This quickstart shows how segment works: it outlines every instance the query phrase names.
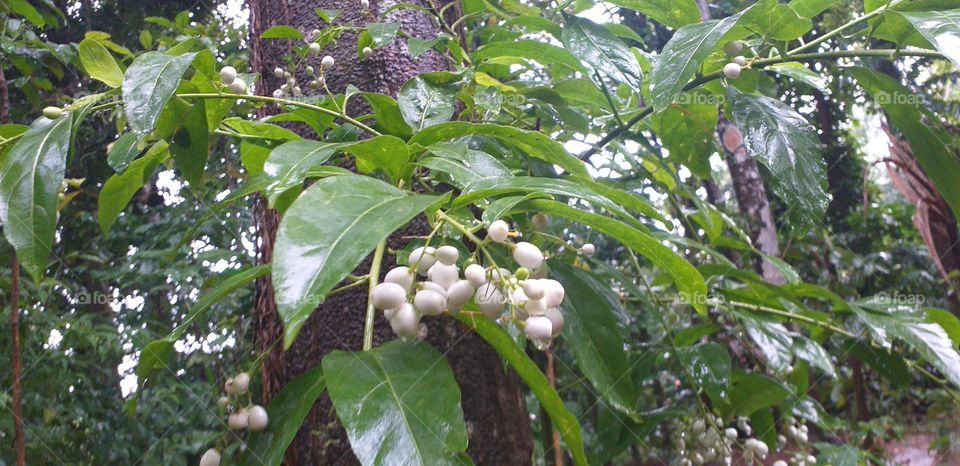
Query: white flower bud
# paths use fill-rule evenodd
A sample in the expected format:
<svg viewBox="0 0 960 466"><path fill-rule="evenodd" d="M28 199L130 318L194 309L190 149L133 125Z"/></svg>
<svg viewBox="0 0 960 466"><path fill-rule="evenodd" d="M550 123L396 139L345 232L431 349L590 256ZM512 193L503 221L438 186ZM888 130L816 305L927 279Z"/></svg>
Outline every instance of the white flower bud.
<svg viewBox="0 0 960 466"><path fill-rule="evenodd" d="M543 262L544 258L543 254L539 248L531 243L527 242L517 243L513 251L513 258L520 265L529 269L534 269L540 266Z"/></svg>
<svg viewBox="0 0 960 466"><path fill-rule="evenodd" d="M305 67L305 71L310 75L314 75L315 74L315 70L313 66L309 66L309 65Z"/></svg>
<svg viewBox="0 0 960 466"><path fill-rule="evenodd" d="M501 243L505 242L509 234L509 225L505 221L501 220L497 220L490 224L487 230L489 236L492 240L496 242Z"/></svg>
<svg viewBox="0 0 960 466"><path fill-rule="evenodd" d="M478 288L486 282L486 272L484 268L477 264L472 264L467 266L464 272L464 276L474 288Z"/></svg>
<svg viewBox="0 0 960 466"><path fill-rule="evenodd" d="M738 433L736 429L737 428L729 427L724 432L727 439L731 440L735 440L738 436Z"/></svg>
<svg viewBox="0 0 960 466"><path fill-rule="evenodd" d="M265 430L268 424L268 413L261 405L253 405L248 411L248 418L247 429L252 432L259 432Z"/></svg>
<svg viewBox="0 0 960 466"><path fill-rule="evenodd" d="M588 258L593 256L595 252L595 246L591 243L586 243L581 247L580 251L583 256L588 257Z"/></svg>
<svg viewBox="0 0 960 466"><path fill-rule="evenodd" d="M391 327L395 334L404 339L411 339L416 337L419 331L420 317L412 304L404 303L392 313L390 320Z"/></svg>
<svg viewBox="0 0 960 466"><path fill-rule="evenodd" d="M405 292L409 292L412 288L414 280L414 276L411 272L409 267L403 266L399 266L392 269L385 275L384 282L394 283L399 285L403 288Z"/></svg>
<svg viewBox="0 0 960 466"><path fill-rule="evenodd" d="M362 54L364 58L367 58L371 56L373 52L373 49L369 47L364 47L362 50Z"/></svg>
<svg viewBox="0 0 960 466"><path fill-rule="evenodd" d="M436 259L434 256L435 248L431 247L418 247L411 252L408 257L408 265L411 267L416 267L416 272L422 276L426 276L430 268L436 263Z"/></svg>
<svg viewBox="0 0 960 466"><path fill-rule="evenodd" d="M332 68L335 64L335 60L332 56L328 55L323 57L321 61L321 68L323 69L327 69Z"/></svg>
<svg viewBox="0 0 960 466"><path fill-rule="evenodd" d="M739 77L742 71L741 65L734 63L729 63L723 67L723 72L724 76L729 79L735 79Z"/></svg>
<svg viewBox="0 0 960 466"><path fill-rule="evenodd" d="M309 47L308 52L310 56L318 56L321 52L321 47L319 43L313 43L309 44ZM324 61L326 58L325 56Z"/></svg>
<svg viewBox="0 0 960 466"><path fill-rule="evenodd" d="M531 340L540 341L547 341L551 338L553 330L551 321L549 318L542 316L532 316L526 320L525 331L526 336Z"/></svg>
<svg viewBox="0 0 960 466"><path fill-rule="evenodd" d="M233 430L242 430L247 428L248 422L248 413L246 409L242 409L228 416L228 427Z"/></svg>
<svg viewBox="0 0 960 466"><path fill-rule="evenodd" d="M475 296L475 300L483 313L490 319L496 319L502 314L504 306L504 298L502 294L495 284L487 282L478 287Z"/></svg>
<svg viewBox="0 0 960 466"><path fill-rule="evenodd" d="M227 87L232 93L237 94L247 94L247 86L243 79L237 78Z"/></svg>
<svg viewBox="0 0 960 466"><path fill-rule="evenodd" d="M459 252L456 247L447 245L437 248L434 255L439 262L445 265L454 265L459 257Z"/></svg>
<svg viewBox="0 0 960 466"><path fill-rule="evenodd" d="M562 285L558 281L551 279L543 279L542 282L545 287L545 297L548 307L554 308L555 307L560 307L565 297L565 291Z"/></svg>
<svg viewBox="0 0 960 466"><path fill-rule="evenodd" d="M200 459L199 466L219 466L221 459L221 455L215 448L211 448L206 450Z"/></svg>
<svg viewBox="0 0 960 466"><path fill-rule="evenodd" d="M237 77L237 71L234 67L230 66L224 66L220 72L221 82L226 85L232 84Z"/></svg>
<svg viewBox="0 0 960 466"><path fill-rule="evenodd" d="M435 316L441 314L446 307L446 297L436 291L425 289L416 293L414 300L414 306L423 316Z"/></svg>
<svg viewBox="0 0 960 466"><path fill-rule="evenodd" d="M371 301L374 307L379 310L394 309L406 302L407 292L402 285L391 282L384 282L375 286L371 294Z"/></svg>

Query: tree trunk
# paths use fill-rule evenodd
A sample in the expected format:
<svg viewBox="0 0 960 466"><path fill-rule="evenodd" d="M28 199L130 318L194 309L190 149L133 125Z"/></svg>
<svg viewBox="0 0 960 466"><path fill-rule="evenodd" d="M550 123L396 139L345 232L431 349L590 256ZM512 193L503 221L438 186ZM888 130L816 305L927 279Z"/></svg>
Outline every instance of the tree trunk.
<svg viewBox="0 0 960 466"><path fill-rule="evenodd" d="M479 465L530 464L533 447L532 434L523 396L516 375L505 369L498 355L476 335L451 318L425 319L429 327L427 341L446 357L463 392L462 405L470 439L468 454ZM261 32L277 25L290 25L304 32L324 26L315 13L316 8L343 10L336 23L398 22L402 24L402 32L412 37L435 38L441 32L429 16L413 10L394 11L386 18L374 18L361 12L357 0L250 0L251 68L265 78L256 89L259 94L267 95L283 83L271 72L291 50L289 41L260 41ZM263 362L263 397L265 402L296 376L320 364L322 357L334 349L360 351L362 344L367 289L360 288L332 297L316 310L301 331L292 348L285 353L276 348ZM342 93L349 83L362 90L395 96L404 82L419 73L446 69L444 57L434 52L425 53L417 60L411 59L404 41L399 39L362 61L357 60L356 34L345 34L325 53L335 57L337 65L326 73L327 83L333 93ZM357 464L346 435L336 416L325 393L314 407L287 454L287 464ZM266 278L257 283L256 338L258 349L267 352L282 336L282 326L277 316L270 279ZM259 234L258 255L261 262L270 262L279 217L261 202L257 204L256 215ZM407 230L395 234L388 240L388 247L396 251L404 246L403 236L427 233L427 223L420 217ZM378 344L395 338L382 315L377 315L374 340ZM382 12L397 2L372 0L371 12ZM394 257L384 257L384 272L394 265ZM369 257L356 273L363 274L369 267ZM419 0L420 5L430 8L431 4ZM319 69L318 58L311 65Z"/></svg>

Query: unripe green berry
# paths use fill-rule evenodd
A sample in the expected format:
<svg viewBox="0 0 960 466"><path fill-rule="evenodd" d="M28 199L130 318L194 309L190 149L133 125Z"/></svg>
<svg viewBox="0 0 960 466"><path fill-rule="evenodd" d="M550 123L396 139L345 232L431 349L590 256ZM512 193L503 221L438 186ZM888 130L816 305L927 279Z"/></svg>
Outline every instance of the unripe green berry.
<svg viewBox="0 0 960 466"><path fill-rule="evenodd" d="M55 120L60 118L63 114L63 110L58 107L50 106L43 109L43 115L47 118L51 120Z"/></svg>

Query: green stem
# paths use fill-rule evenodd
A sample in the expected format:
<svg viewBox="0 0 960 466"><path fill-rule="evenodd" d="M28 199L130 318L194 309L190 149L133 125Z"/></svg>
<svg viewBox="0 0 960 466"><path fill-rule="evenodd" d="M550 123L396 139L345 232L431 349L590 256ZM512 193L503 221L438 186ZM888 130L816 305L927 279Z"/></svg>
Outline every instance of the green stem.
<svg viewBox="0 0 960 466"><path fill-rule="evenodd" d="M850 21L806 44L800 46L788 52L788 55L811 49L842 33L844 31L873 18L885 12L891 5L886 5L871 12Z"/></svg>
<svg viewBox="0 0 960 466"><path fill-rule="evenodd" d="M338 118L359 128L375 136L380 136L381 133L353 118L344 113L335 111L315 105L297 101L265 96L249 95L214 93L185 93L176 95L181 98L212 99L237 99L258 102L274 103L280 105L294 106L311 110Z"/></svg>
<svg viewBox="0 0 960 466"><path fill-rule="evenodd" d="M751 68L756 69L775 64L783 63L789 61L815 61L842 58L855 58L872 57L887 58L894 57L899 51L892 49L879 49L875 50L853 50L811 53L796 53L796 50L792 51L790 57L777 57L754 61ZM617 138L654 112L653 106L648 106L631 118L627 123L612 130L589 150L580 155L580 160L586 160L598 153L605 146ZM682 91L688 91L704 84L722 77L723 73L719 71L698 77L685 85ZM912 56L932 58L945 58L940 52L925 50L906 50L899 52L899 56Z"/></svg>
<svg viewBox="0 0 960 466"><path fill-rule="evenodd" d="M379 276L383 258L386 247L386 238L377 245L374 255L369 273L368 284L369 284L366 317L365 322L363 344L363 350L368 351L372 349L373 341L374 324L376 311L372 301L372 294L379 281Z"/></svg>
<svg viewBox="0 0 960 466"><path fill-rule="evenodd" d="M780 316L792 320L818 326L849 338L857 340L858 336L848 331L833 325L819 320L795 313L774 308L751 304L731 301L727 302L712 301L707 304L714 306L721 304L726 304L754 311Z"/></svg>

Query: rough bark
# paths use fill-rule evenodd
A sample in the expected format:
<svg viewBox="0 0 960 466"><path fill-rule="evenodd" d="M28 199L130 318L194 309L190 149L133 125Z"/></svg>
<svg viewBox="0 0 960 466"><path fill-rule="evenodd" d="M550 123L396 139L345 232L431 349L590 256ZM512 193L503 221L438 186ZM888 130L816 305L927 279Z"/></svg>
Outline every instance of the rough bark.
<svg viewBox="0 0 960 466"><path fill-rule="evenodd" d="M468 454L478 465L530 464L533 445L532 434L523 397L516 376L505 369L496 353L477 336L450 318L426 319L429 327L427 342L446 356L464 393L462 403L470 440ZM276 394L289 380L320 363L323 356L334 350L361 350L367 289L361 288L333 297L316 310L302 330L292 348L284 353L276 350L264 360L263 374L264 402ZM335 57L337 65L327 73L327 83L333 93L342 93L349 83L364 91L378 92L395 96L404 82L418 73L445 69L445 59L431 51L413 61L403 40L398 40L362 61L357 60L356 35L346 34L325 53ZM291 25L305 32L324 26L314 12L316 8L338 9L343 11L337 22L364 24L375 20L359 10L357 0L251 0L251 64L254 71L265 77L265 84L256 88L259 94L268 94L283 84L271 74L292 45L286 41L260 41L258 35L274 25ZM315 406L287 454L287 464L356 464L348 440L333 411L329 398L325 394ZM257 345L263 351L268 350L282 335L282 328L275 309L272 286L268 277L257 284ZM439 29L424 13L404 9L375 21L401 23L404 33L421 38L437 37ZM257 224L260 238L259 255L261 261L268 262L272 259L273 242L279 221L275 212L267 210L262 203L257 206ZM387 246L396 251L404 246L403 236L426 233L427 224L419 218L408 230L392 235ZM375 344L395 339L385 319L378 314L375 330ZM371 11L383 11L396 3L372 0ZM395 263L393 256L384 257L383 271L389 270ZM356 273L363 274L369 268L369 258ZM429 3L418 1L422 6L431 7Z"/></svg>

